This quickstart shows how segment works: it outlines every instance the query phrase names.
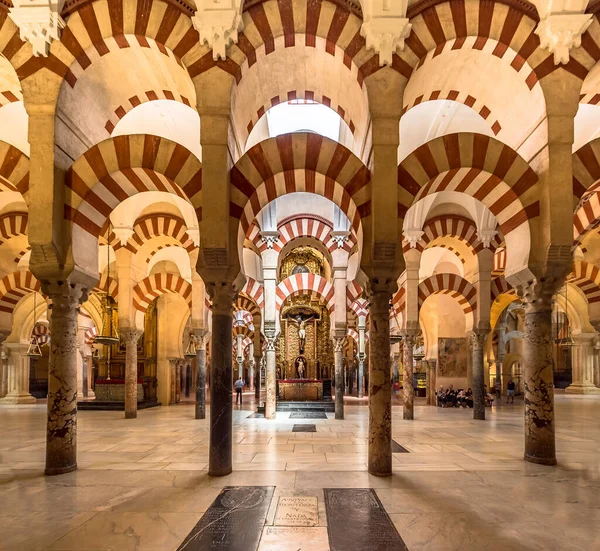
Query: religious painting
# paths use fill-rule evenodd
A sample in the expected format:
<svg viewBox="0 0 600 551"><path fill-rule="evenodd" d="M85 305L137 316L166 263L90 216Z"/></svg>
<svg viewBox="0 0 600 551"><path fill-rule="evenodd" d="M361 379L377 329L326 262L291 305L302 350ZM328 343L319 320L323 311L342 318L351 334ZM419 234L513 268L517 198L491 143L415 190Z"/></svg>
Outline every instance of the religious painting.
<svg viewBox="0 0 600 551"><path fill-rule="evenodd" d="M443 377L467 377L468 343L467 338L438 338L438 366L439 364L438 376Z"/></svg>

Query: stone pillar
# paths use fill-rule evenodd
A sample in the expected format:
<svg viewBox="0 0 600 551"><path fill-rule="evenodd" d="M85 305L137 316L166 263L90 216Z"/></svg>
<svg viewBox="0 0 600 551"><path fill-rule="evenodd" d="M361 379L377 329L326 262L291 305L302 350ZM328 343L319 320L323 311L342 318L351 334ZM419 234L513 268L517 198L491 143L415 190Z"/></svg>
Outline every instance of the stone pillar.
<svg viewBox="0 0 600 551"><path fill-rule="evenodd" d="M344 389L345 385L343 363L343 352L344 338L338 337L333 337L334 349L335 381L335 420L344 420Z"/></svg>
<svg viewBox="0 0 600 551"><path fill-rule="evenodd" d="M184 363L183 359L177 359L175 366L175 403L179 403L181 400L181 375Z"/></svg>
<svg viewBox="0 0 600 551"><path fill-rule="evenodd" d="M126 347L125 366L125 419L133 419L137 418L137 384L138 380L137 357L137 342L144 331L132 329L123 329L121 332L124 338Z"/></svg>
<svg viewBox="0 0 600 551"><path fill-rule="evenodd" d="M8 355L4 346L0 344L0 366L1 370L0 379L0 398L4 397L8 392Z"/></svg>
<svg viewBox="0 0 600 551"><path fill-rule="evenodd" d="M178 383L176 378L177 374L177 367L178 359L174 358L169 358L169 374L170 384L169 405L177 403L177 385Z"/></svg>
<svg viewBox="0 0 600 551"><path fill-rule="evenodd" d="M255 367L254 360L254 345L252 342L249 346L248 365L249 369L248 374L249 372L249 390L254 390L254 383L255 385L254 376L255 378L254 371Z"/></svg>
<svg viewBox="0 0 600 551"><path fill-rule="evenodd" d="M80 303L87 299L87 291L80 286L63 282L55 282L43 285L43 292L51 300L50 332L52 336L50 346L47 412L48 410L46 457L45 474L50 475L63 474L77 469L76 451L77 405L76 393L77 379L77 322Z"/></svg>
<svg viewBox="0 0 600 551"><path fill-rule="evenodd" d="M202 333L197 333L194 337L196 340L197 361L196 382L196 392L195 415L195 419L206 419L206 336Z"/></svg>
<svg viewBox="0 0 600 551"><path fill-rule="evenodd" d="M88 354L85 359L85 368L87 372L87 399L95 399L95 393L92 387L93 381L93 358L92 354Z"/></svg>
<svg viewBox="0 0 600 551"><path fill-rule="evenodd" d="M392 460L391 443L392 437L391 414L391 385L389 303L392 296L392 289L387 286L377 288L370 294L370 343L369 366L369 405L368 472L377 476L389 476L392 472Z"/></svg>
<svg viewBox="0 0 600 551"><path fill-rule="evenodd" d="M261 363L262 357L260 353L255 350L254 353L255 375L255 382L254 384L255 398L260 401L261 383Z"/></svg>
<svg viewBox="0 0 600 551"><path fill-rule="evenodd" d="M223 476L231 473L232 469L232 389L233 385L232 362L232 344L233 302L235 293L232 285L223 284L219 285L207 285L213 304L212 329L212 356L210 376L210 431L209 476Z"/></svg>
<svg viewBox="0 0 600 551"><path fill-rule="evenodd" d="M572 335L576 346L573 347L572 362L572 371L573 375L571 385L565 389L565 392L571 394L600 394L600 388L597 388L594 383L594 363L595 359L594 342L598 333L581 333Z"/></svg>
<svg viewBox="0 0 600 551"><path fill-rule="evenodd" d="M238 378L243 377L243 357L244 359L243 352L243 336L241 333L236 336L237 341L236 346L236 355L238 366Z"/></svg>
<svg viewBox="0 0 600 551"><path fill-rule="evenodd" d="M484 347L488 332L484 330L477 329L469 333L472 363L473 391L473 418L477 420L485 420L485 406L484 357Z"/></svg>
<svg viewBox="0 0 600 551"><path fill-rule="evenodd" d="M7 393L0 401L3 404L32 404L36 403L36 399L30 394L29 389L30 366L29 357L25 355L28 349L28 344L14 343L4 343L3 347L9 351L9 360L4 362L7 378Z"/></svg>
<svg viewBox="0 0 600 551"><path fill-rule="evenodd" d="M598 334L594 340L594 382L595 386L600 387L600 357L599 359L600 351L600 338Z"/></svg>
<svg viewBox="0 0 600 551"><path fill-rule="evenodd" d="M364 367L365 353L359 353L358 376L358 397L363 399L364 395Z"/></svg>
<svg viewBox="0 0 600 551"><path fill-rule="evenodd" d="M413 368L413 355L415 336L415 331L405 331L403 334L403 396L404 400L403 413L403 418L406 420L414 420L414 386L413 381L414 377Z"/></svg>
<svg viewBox="0 0 600 551"><path fill-rule="evenodd" d="M275 345L276 339L274 330L265 335L267 345L266 352L266 391L265 414L266 419L276 419L276 383L276 352Z"/></svg>
<svg viewBox="0 0 600 551"><path fill-rule="evenodd" d="M523 369L525 416L525 448L524 459L537 464L556 465L554 414L553 362L552 343L552 296L554 289L547 289L532 283L526 287L524 297L525 306L523 350Z"/></svg>
<svg viewBox="0 0 600 551"><path fill-rule="evenodd" d="M399 370L399 354L395 352L392 356L392 374L394 381L399 380L400 375Z"/></svg>

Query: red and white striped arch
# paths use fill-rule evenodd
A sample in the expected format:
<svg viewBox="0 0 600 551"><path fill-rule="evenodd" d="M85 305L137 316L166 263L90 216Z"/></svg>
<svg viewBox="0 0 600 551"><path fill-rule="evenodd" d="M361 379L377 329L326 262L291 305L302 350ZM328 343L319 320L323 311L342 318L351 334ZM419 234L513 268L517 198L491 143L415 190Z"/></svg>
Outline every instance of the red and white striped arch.
<svg viewBox="0 0 600 551"><path fill-rule="evenodd" d="M573 272L569 275L568 282L580 288L589 304L600 302L600 268L593 264L583 261L576 261L574 264Z"/></svg>
<svg viewBox="0 0 600 551"><path fill-rule="evenodd" d="M506 294L515 295L515 289L507 282L504 276L500 276L492 279L491 282L491 301L493 302L501 295Z"/></svg>
<svg viewBox="0 0 600 551"><path fill-rule="evenodd" d="M259 311L262 311L264 304L264 290L263 285L258 282L252 278L248 277L246 282L240 292L240 296L245 297L254 302L254 303Z"/></svg>
<svg viewBox="0 0 600 551"><path fill-rule="evenodd" d="M92 147L73 164L66 174L66 184L69 190L65 207L65 218L72 221L75 227L95 237L99 236L108 217L114 208L127 199L145 191L157 191L171 193L191 203L200 220L201 216L202 182L201 163L191 152L184 147L165 138L141 134L120 136L106 140Z"/></svg>
<svg viewBox="0 0 600 551"><path fill-rule="evenodd" d="M254 337L254 331L253 331L247 326L243 325L239 325L232 328L232 333L234 337L234 339L238 335L242 335L246 338L253 339Z"/></svg>
<svg viewBox="0 0 600 551"><path fill-rule="evenodd" d="M92 327L87 329L84 336L85 344L90 345L90 346L94 344L95 338L97 336L98 332L96 327Z"/></svg>
<svg viewBox="0 0 600 551"><path fill-rule="evenodd" d="M0 312L4 312L12 314L16 306L21 299L32 292L39 292L40 288L40 284L30 271L17 271L3 277L0 281Z"/></svg>
<svg viewBox="0 0 600 551"><path fill-rule="evenodd" d="M455 215L451 216L442 216L431 219L426 222L422 229L424 233L416 245L417 251L422 251L433 243L437 246L443 246L435 241L444 237L453 237L458 239L467 245L473 254L476 254L485 248L477 234L477 227L473 221L465 217ZM502 242L501 236L497 233L490 245L490 250L495 250ZM403 252L406 253L410 248L410 244L405 240L403 240Z"/></svg>
<svg viewBox="0 0 600 551"><path fill-rule="evenodd" d="M272 247L278 254L287 244L295 239L304 238L312 238L324 244L327 249L330 253L339 248L338 245L331 235L334 226L328 221L318 216L306 213L299 214L281 221L278 226L279 237ZM267 249L267 243L262 240L259 226L255 222L251 227L247 237L256 247L260 253ZM347 241L345 241L342 247L345 251L350 252L356 244L355 232L351 232Z"/></svg>
<svg viewBox="0 0 600 551"><path fill-rule="evenodd" d="M30 162L28 157L17 148L5 142L0 141L0 191L12 191L20 193L26 199L29 189L29 170Z"/></svg>
<svg viewBox="0 0 600 551"><path fill-rule="evenodd" d="M324 301L329 312L332 313L335 309L335 304L334 287L323 277L319 275L310 273L295 274L285 279L279 283L276 289L276 310L280 311L283 304L287 298L303 294L307 294L318 297Z"/></svg>
<svg viewBox="0 0 600 551"><path fill-rule="evenodd" d="M16 237L27 236L28 215L23 213L15 213L13 212L0 216L0 245L1 245L12 238Z"/></svg>
<svg viewBox="0 0 600 551"><path fill-rule="evenodd" d="M346 214L355 232L359 230L361 219L370 215L370 173L366 166L349 150L340 144L320 135L311 133L293 133L283 135L263 141L251 148L233 167L230 174L230 216L240 221L242 232L247 235L256 216L270 202L283 195L296 192L309 192L324 196L332 201Z"/></svg>
<svg viewBox="0 0 600 551"><path fill-rule="evenodd" d="M391 310L390 315L394 315L399 314L405 310L406 304L406 288L403 286L401 286L392 298L392 306Z"/></svg>
<svg viewBox="0 0 600 551"><path fill-rule="evenodd" d="M101 276L98 284L93 290L97 293L107 293L107 282L108 284L108 293L116 302L118 299L118 280L114 278L108 278L107 274L105 271Z"/></svg>
<svg viewBox="0 0 600 551"><path fill-rule="evenodd" d="M492 276L496 276L501 275L504 273L506 266L506 255L507 257L506 247L502 246L497 248L493 259L493 263Z"/></svg>
<svg viewBox="0 0 600 551"><path fill-rule="evenodd" d="M234 305L234 311L239 311L248 312L251 317L251 322L256 317L260 318L261 314L261 311L256 302L248 297L243 295L239 295Z"/></svg>
<svg viewBox="0 0 600 551"><path fill-rule="evenodd" d="M124 247L135 255L144 244L144 243L155 237L169 237L181 245L187 252L192 252L196 247L192 239L188 233L185 221L180 217L169 214L153 214L138 219L135 224L133 230L133 235L124 246L112 231L109 240L115 251Z"/></svg>
<svg viewBox="0 0 600 551"><path fill-rule="evenodd" d="M428 195L443 191L453 191L465 193L482 202L496 216L504 237L524 225L529 236L528 220L539 216L538 185L538 177L525 160L509 147L495 139L483 135L471 133L459 133L436 138L418 148L398 166L399 201L399 217L403 219L409 207Z"/></svg>
<svg viewBox="0 0 600 551"><path fill-rule="evenodd" d="M133 305L135 309L140 312L145 313L148 307L154 299L168 292L178 294L184 298L191 310L192 296L192 286L184 279L174 274L157 273L147 277L136 285L133 290Z"/></svg>
<svg viewBox="0 0 600 551"><path fill-rule="evenodd" d="M350 308L356 315L358 318L363 317L368 318L369 312L369 304L367 300L360 298L351 303Z"/></svg>
<svg viewBox="0 0 600 551"><path fill-rule="evenodd" d="M467 317L468 322L473 320L473 315L477 308L477 293L475 287L463 278L455 274L444 273L431 276L420 283L418 289L418 306L421 308L425 300L429 297L435 294L446 294L456 299Z"/></svg>

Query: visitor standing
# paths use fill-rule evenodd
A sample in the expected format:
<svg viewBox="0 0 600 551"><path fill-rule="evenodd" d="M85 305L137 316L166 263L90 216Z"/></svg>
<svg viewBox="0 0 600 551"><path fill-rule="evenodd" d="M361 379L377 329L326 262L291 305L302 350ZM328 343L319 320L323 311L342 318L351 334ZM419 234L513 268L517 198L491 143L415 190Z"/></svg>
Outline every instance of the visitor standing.
<svg viewBox="0 0 600 551"><path fill-rule="evenodd" d="M242 392L243 388L245 385L245 383L242 377L241 377L234 383L234 387L236 391L236 406L238 403L238 398L239 400L239 404L242 405Z"/></svg>
<svg viewBox="0 0 600 551"><path fill-rule="evenodd" d="M511 378L508 383L507 388L507 404L509 403L514 404L515 387L515 383Z"/></svg>

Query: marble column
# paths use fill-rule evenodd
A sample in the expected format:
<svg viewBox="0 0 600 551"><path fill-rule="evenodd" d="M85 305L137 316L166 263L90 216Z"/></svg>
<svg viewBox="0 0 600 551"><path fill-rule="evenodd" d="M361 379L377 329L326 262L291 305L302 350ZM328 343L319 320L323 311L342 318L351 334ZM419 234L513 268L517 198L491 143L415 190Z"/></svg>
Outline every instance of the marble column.
<svg viewBox="0 0 600 551"><path fill-rule="evenodd" d="M524 296L525 305L523 351L522 357L523 369L525 415L525 448L524 459L537 464L556 465L554 413L553 358L552 347L552 289L547 290L540 286L529 285Z"/></svg>
<svg viewBox="0 0 600 551"><path fill-rule="evenodd" d="M254 376L255 378L254 371L255 367L254 360L254 345L252 342L249 346L248 362L248 366L249 370L248 369L249 389L250 391L254 390L254 383L255 385Z"/></svg>
<svg viewBox="0 0 600 551"><path fill-rule="evenodd" d="M169 405L177 403L177 367L178 359L174 358L169 358L169 370L170 388Z"/></svg>
<svg viewBox="0 0 600 551"><path fill-rule="evenodd" d="M415 338L415 332L404 331L403 336L403 397L404 401L403 410L403 418L406 420L414 420L414 387L413 380L414 376L413 369L413 354Z"/></svg>
<svg viewBox="0 0 600 551"><path fill-rule="evenodd" d="M243 337L242 333L237 335L236 351L236 355L238 366L238 378L243 377L243 362L244 358L243 349Z"/></svg>
<svg viewBox="0 0 600 551"><path fill-rule="evenodd" d="M597 333L582 333L573 335L575 345L572 349L572 384L564 390L569 394L600 394L600 390L594 383L594 367L595 360L594 341L597 337Z"/></svg>
<svg viewBox="0 0 600 551"><path fill-rule="evenodd" d="M181 380L181 376L184 364L184 361L181 359L177 359L175 366L175 403L179 403L181 400L181 386L182 388Z"/></svg>
<svg viewBox="0 0 600 551"><path fill-rule="evenodd" d="M388 476L392 474L392 459L391 444L392 436L391 413L391 385L389 303L392 295L392 285L372 291L370 295L370 343L369 366L369 425L368 448L368 470L370 474L377 476Z"/></svg>
<svg viewBox="0 0 600 551"><path fill-rule="evenodd" d="M472 365L473 393L473 418L476 420L485 420L485 396L484 359L484 347L488 332L485 330L477 330L469 332Z"/></svg>
<svg viewBox="0 0 600 551"><path fill-rule="evenodd" d="M50 332L52 336L50 343L47 410L48 414L47 425L46 463L45 468L46 475L56 475L74 471L77 467L76 449L77 441L77 401L76 397L77 381L77 337L79 305L87 298L87 291L80 286L63 282L55 282L43 285L43 292L51 300Z"/></svg>
<svg viewBox="0 0 600 551"><path fill-rule="evenodd" d="M267 345L266 354L266 390L265 413L265 419L276 419L276 383L276 354L275 343L276 339L274 335L265 335Z"/></svg>
<svg viewBox="0 0 600 551"><path fill-rule="evenodd" d="M0 367L1 371L0 376L0 398L6 396L8 389L8 356L6 352L6 348L2 345L0 345Z"/></svg>
<svg viewBox="0 0 600 551"><path fill-rule="evenodd" d="M125 419L133 419L137 418L137 384L138 380L137 351L137 342L144 331L132 329L123 329L121 332L124 338L126 347L125 364Z"/></svg>
<svg viewBox="0 0 600 551"><path fill-rule="evenodd" d="M260 353L255 350L254 356L255 372L255 382L254 384L255 398L260 401L261 385L261 363L262 357Z"/></svg>
<svg viewBox="0 0 600 551"><path fill-rule="evenodd" d="M344 420L344 392L345 384L344 377L343 352L344 338L335 337L333 338L334 348L335 382L335 420Z"/></svg>
<svg viewBox="0 0 600 551"><path fill-rule="evenodd" d="M87 399L95 399L95 393L92 387L93 381L93 358L92 354L88 354L85 359L85 367L87 371Z"/></svg>
<svg viewBox="0 0 600 551"><path fill-rule="evenodd" d="M195 414L195 419L206 419L206 336L203 334L198 334L193 337L196 339L197 362L196 379L196 391Z"/></svg>
<svg viewBox="0 0 600 551"><path fill-rule="evenodd" d="M594 340L594 384L598 387L600 387L600 337L596 336Z"/></svg>
<svg viewBox="0 0 600 551"><path fill-rule="evenodd" d="M365 353L359 353L358 376L358 397L363 399L364 395L364 367Z"/></svg>
<svg viewBox="0 0 600 551"><path fill-rule="evenodd" d="M25 355L29 346L28 344L14 343L4 343L3 347L9 351L9 361L4 361L4 365L7 372L7 393L0 401L3 404L36 404L36 399L29 393L30 371L30 361L29 357Z"/></svg>

